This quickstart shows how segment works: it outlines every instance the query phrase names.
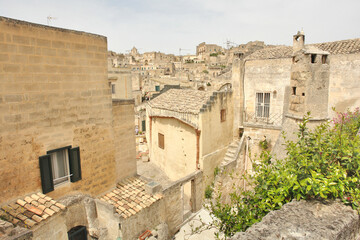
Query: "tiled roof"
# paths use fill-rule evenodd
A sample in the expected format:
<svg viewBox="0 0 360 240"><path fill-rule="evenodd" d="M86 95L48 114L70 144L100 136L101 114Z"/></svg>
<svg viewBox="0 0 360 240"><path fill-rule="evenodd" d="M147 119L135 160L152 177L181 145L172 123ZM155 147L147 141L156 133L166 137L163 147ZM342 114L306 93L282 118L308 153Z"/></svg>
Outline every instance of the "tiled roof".
<svg viewBox="0 0 360 240"><path fill-rule="evenodd" d="M293 52L293 48L289 46L275 46L277 47L266 48L256 51L248 56L247 55L246 59L251 60L266 59L270 59L287 58L291 57Z"/></svg>
<svg viewBox="0 0 360 240"><path fill-rule="evenodd" d="M307 46L315 47L321 50L326 51L333 55L342 54L347 54L360 53L360 38L356 39L352 39L331 42L312 44L304 45ZM268 59L287 58L291 58L293 50L291 46L276 46L278 47L266 48L262 49L255 52L249 55L249 56L245 58L249 60Z"/></svg>
<svg viewBox="0 0 360 240"><path fill-rule="evenodd" d="M146 182L139 178L131 177L120 182L115 189L101 197L100 200L104 201L112 205L116 208L116 212L122 216L123 218L127 218L137 213L143 209L148 207L163 197L159 194L152 195L145 192L145 188Z"/></svg>
<svg viewBox="0 0 360 240"><path fill-rule="evenodd" d="M22 227L30 228L39 223L43 221L66 208L64 205L57 202L51 198L41 193L37 193L30 196L27 196L23 199L19 199L15 202L1 207L0 215L5 215L4 217L8 220L15 225L18 225Z"/></svg>
<svg viewBox="0 0 360 240"><path fill-rule="evenodd" d="M320 49L324 51L328 51L331 54L335 54L333 55L340 54L345 54L360 53L360 38L356 38L358 39L353 39L345 40L330 42L314 44L313 45Z"/></svg>
<svg viewBox="0 0 360 240"><path fill-rule="evenodd" d="M152 108L156 108L174 111L177 112L198 114L203 106L209 100L212 93L210 92L196 90L188 89L171 89L166 92L160 95L154 99L148 102Z"/></svg>

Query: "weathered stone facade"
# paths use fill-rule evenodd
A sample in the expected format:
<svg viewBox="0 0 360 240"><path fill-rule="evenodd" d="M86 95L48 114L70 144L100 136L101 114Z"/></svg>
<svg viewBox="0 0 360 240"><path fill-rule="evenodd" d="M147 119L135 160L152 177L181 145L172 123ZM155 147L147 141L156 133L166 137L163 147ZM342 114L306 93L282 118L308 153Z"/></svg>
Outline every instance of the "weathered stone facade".
<svg viewBox="0 0 360 240"><path fill-rule="evenodd" d="M44 155L47 151L71 145L80 147L82 174L82 180L75 183L67 183L48 194L55 198L69 192L76 191L97 195L115 184L115 150L112 129L112 114L111 95L107 78L107 40L103 36L44 26L0 17L0 47L1 51L0 74L0 104L1 114L0 162L2 167L0 171L0 187L3 191L0 197L0 202L8 201L22 195L40 190L41 186L39 164L39 156Z"/></svg>
<svg viewBox="0 0 360 240"><path fill-rule="evenodd" d="M147 141L149 144L150 159L162 169L172 180L176 180L185 176L193 172L198 169L202 169L206 178L206 182L211 182L213 177L213 170L223 159L227 149L227 145L232 141L233 131L232 91L214 92L212 95L207 92L192 90L182 90L172 89L156 98L150 102L147 108ZM164 146L160 146L159 137L161 134L164 139Z"/></svg>
<svg viewBox="0 0 360 240"><path fill-rule="evenodd" d="M134 126L134 100L130 100L112 99L113 122L113 126L115 145L115 152L116 174L116 178L117 182L127 177L136 175L137 171L136 166L136 148Z"/></svg>
<svg viewBox="0 0 360 240"><path fill-rule="evenodd" d="M339 202L333 202L329 201L325 202L311 201L293 201L285 205L279 210L271 212L265 216L261 222L255 224L244 232L238 233L231 239L236 240L248 240L259 239L263 240L278 239L310 240L311 239L331 239L354 240L359 238L359 218L358 213L349 206L346 206Z"/></svg>

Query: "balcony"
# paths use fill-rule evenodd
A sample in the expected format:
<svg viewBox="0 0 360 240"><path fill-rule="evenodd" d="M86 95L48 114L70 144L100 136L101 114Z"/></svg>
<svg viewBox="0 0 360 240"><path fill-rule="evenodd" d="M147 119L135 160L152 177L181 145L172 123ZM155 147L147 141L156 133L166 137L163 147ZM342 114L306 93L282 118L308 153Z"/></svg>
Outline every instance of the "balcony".
<svg viewBox="0 0 360 240"><path fill-rule="evenodd" d="M256 112L243 111L243 120L244 126L252 127L250 126L258 127L273 128L280 129L282 124L282 120L283 116L282 113L268 113L268 117L258 117L258 113L257 115Z"/></svg>

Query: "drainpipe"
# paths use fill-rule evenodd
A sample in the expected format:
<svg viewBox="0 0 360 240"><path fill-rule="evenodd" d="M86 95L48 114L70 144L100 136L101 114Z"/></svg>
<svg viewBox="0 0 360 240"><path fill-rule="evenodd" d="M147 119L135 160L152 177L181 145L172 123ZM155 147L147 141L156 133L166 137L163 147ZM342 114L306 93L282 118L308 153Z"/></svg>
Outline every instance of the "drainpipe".
<svg viewBox="0 0 360 240"><path fill-rule="evenodd" d="M201 130L195 129L196 133L196 170L200 170L199 156L200 156L199 150L200 146L200 136Z"/></svg>

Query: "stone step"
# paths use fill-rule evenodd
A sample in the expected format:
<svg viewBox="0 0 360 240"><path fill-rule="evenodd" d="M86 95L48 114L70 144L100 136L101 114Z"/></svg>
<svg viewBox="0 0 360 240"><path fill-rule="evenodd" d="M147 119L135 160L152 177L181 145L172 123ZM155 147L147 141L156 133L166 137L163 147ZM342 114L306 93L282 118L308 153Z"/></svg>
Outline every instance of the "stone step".
<svg viewBox="0 0 360 240"><path fill-rule="evenodd" d="M237 148L228 148L227 152L230 153L234 153L235 154L237 150Z"/></svg>
<svg viewBox="0 0 360 240"><path fill-rule="evenodd" d="M225 157L234 158L235 156L235 154L227 152L225 155Z"/></svg>
<svg viewBox="0 0 360 240"><path fill-rule="evenodd" d="M234 158L226 157L224 159L225 162L228 162L234 160Z"/></svg>
<svg viewBox="0 0 360 240"><path fill-rule="evenodd" d="M229 148L237 148L238 146L238 144L235 144L233 143L229 145Z"/></svg>

